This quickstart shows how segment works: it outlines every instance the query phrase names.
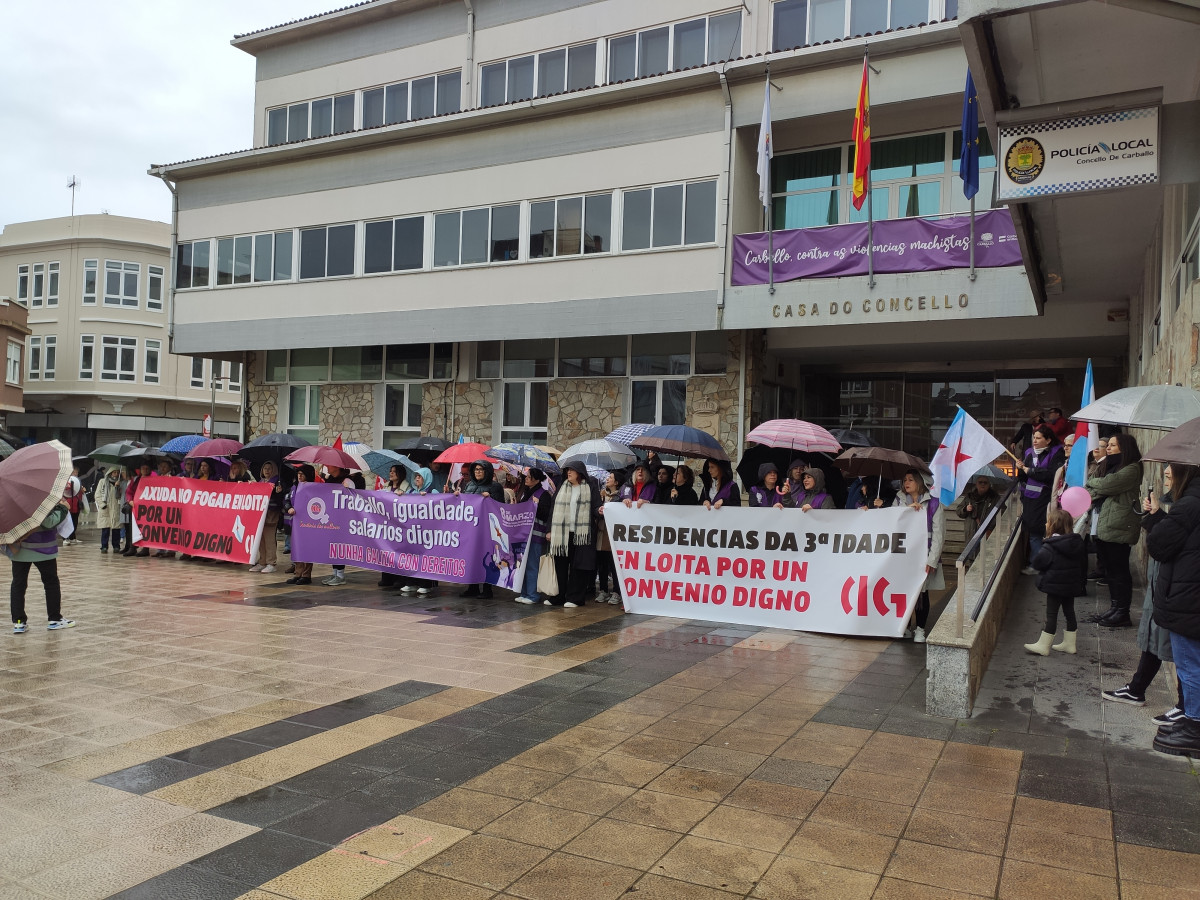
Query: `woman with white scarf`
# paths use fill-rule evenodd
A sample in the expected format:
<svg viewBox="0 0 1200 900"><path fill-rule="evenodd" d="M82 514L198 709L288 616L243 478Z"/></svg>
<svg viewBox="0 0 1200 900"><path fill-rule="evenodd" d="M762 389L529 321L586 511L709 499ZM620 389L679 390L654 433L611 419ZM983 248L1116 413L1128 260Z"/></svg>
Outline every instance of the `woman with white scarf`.
<svg viewBox="0 0 1200 900"><path fill-rule="evenodd" d="M555 561L560 591L559 597L545 600L545 605L560 605L570 608L583 606L587 592L595 581L597 533L600 526L601 493L598 486L588 475L583 462L571 462L564 466L565 480L555 496L550 528L550 552Z"/></svg>

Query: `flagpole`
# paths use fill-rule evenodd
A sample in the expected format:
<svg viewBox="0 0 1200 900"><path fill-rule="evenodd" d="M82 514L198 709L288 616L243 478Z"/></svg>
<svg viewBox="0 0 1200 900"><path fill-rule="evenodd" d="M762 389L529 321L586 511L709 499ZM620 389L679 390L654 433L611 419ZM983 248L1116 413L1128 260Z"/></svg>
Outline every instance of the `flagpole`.
<svg viewBox="0 0 1200 900"><path fill-rule="evenodd" d="M868 218L868 234L867 238L868 248L868 288L872 290L875 286L875 280L873 270L873 198L871 166L868 162L865 172L865 186L867 194ZM864 60L867 71L864 71L864 78L869 79L869 50L864 43ZM869 117L869 111L865 113Z"/></svg>
<svg viewBox="0 0 1200 900"><path fill-rule="evenodd" d="M768 258L769 294L773 296L776 292L773 276L773 231L772 198L770 194L765 197L764 210L764 217L766 221L768 236ZM768 62L766 69L766 76L767 84L765 90L768 99L770 94L770 70ZM773 156L773 134L770 149Z"/></svg>
<svg viewBox="0 0 1200 900"><path fill-rule="evenodd" d="M970 282L976 280L975 259L975 198L973 194L970 200L970 226L969 237L970 241L969 246L969 263L970 267L969 278Z"/></svg>

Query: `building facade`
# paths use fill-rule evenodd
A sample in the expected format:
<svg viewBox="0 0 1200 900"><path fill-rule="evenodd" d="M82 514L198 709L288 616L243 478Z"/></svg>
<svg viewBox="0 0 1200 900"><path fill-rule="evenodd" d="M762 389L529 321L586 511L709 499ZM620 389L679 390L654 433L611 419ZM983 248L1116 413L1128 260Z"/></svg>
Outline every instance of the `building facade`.
<svg viewBox="0 0 1200 900"><path fill-rule="evenodd" d="M29 330L27 323L29 310L6 295L0 297L0 345L4 345L6 363L4 380L0 385L0 426L5 426L7 415L24 412L24 401L23 397L25 346Z"/></svg>
<svg viewBox="0 0 1200 900"><path fill-rule="evenodd" d="M1035 407L1076 405L1086 358L1094 358L1100 390L1120 386L1127 376L1128 319L1084 296L1050 303L1034 291L1022 260L989 267L917 265L869 274L820 274L769 284L735 277L745 240L764 229L756 146L769 71L774 147L769 189L772 238L820 236L866 219L851 203L853 117L867 48L871 52L872 214L877 222L949 221L969 208L956 171L966 64L954 0L665 0L651 4L627 0L373 0L236 38L234 44L257 58L254 147L214 157L151 167L174 191L178 237L170 330L177 353L247 358L247 432L293 431L326 443L340 433L382 447L417 433L566 445L631 421L692 424L710 431L736 456L754 422L781 415L870 432L879 443L929 455L960 404L1001 436L1012 432ZM996 160L984 135L977 211L992 209Z"/></svg>
<svg viewBox="0 0 1200 900"><path fill-rule="evenodd" d="M28 442L57 438L83 454L99 444L126 438L157 444L178 433L198 433L216 401L218 432L237 436L242 384L240 361L214 361L200 357L181 357L171 353L168 329L170 226L164 223L107 215L79 216L8 225L0 236L0 283L28 316L28 333L24 335L20 367L25 381L24 410L8 414L7 430Z"/></svg>

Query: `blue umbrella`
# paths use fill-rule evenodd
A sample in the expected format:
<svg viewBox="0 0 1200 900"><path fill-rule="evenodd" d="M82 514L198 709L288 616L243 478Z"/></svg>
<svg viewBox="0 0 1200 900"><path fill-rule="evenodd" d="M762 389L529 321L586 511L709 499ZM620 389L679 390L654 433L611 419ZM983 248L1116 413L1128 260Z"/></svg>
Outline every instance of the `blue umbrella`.
<svg viewBox="0 0 1200 900"><path fill-rule="evenodd" d="M502 443L488 450L484 456L524 468L535 468L551 474L561 474L561 468L551 455L545 451L535 446L521 443Z"/></svg>
<svg viewBox="0 0 1200 900"><path fill-rule="evenodd" d="M197 446L208 439L200 435L193 434L174 437L162 445L160 449L166 453L174 454L185 455Z"/></svg>
<svg viewBox="0 0 1200 900"><path fill-rule="evenodd" d="M400 465L412 472L417 471L422 467L407 456L385 449L372 450L362 455L363 460L373 473L385 478L389 475L391 467L395 465Z"/></svg>
<svg viewBox="0 0 1200 900"><path fill-rule="evenodd" d="M727 452L715 438L702 430L693 427L681 425L668 425L649 428L642 435L631 442L630 446L635 449L654 450L658 452L692 458L729 460Z"/></svg>
<svg viewBox="0 0 1200 900"><path fill-rule="evenodd" d="M643 434L653 426L649 424L639 423L634 423L621 426L606 436L607 440L614 441L621 444L628 445Z"/></svg>

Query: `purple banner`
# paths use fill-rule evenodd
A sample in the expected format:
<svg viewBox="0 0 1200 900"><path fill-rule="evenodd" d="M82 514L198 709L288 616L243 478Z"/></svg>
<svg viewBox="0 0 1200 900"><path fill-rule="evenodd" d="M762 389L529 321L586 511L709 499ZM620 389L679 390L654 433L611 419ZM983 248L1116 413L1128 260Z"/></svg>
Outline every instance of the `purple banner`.
<svg viewBox="0 0 1200 900"><path fill-rule="evenodd" d="M769 245L774 247L773 275L777 283L796 279L866 275L869 269L866 250L868 225L864 223L775 231L769 240L767 232L734 236L732 285L768 284ZM877 221L874 225L874 270L876 274L917 272L970 267L970 216L964 215L932 220L913 218ZM1021 265L1022 259L1009 210L998 209L977 213L975 228L975 265L980 268Z"/></svg>
<svg viewBox="0 0 1200 900"><path fill-rule="evenodd" d="M292 527L292 558L297 561L352 566L424 579L472 584L487 583L512 590L524 569L524 555L536 510L536 503L501 504L488 497L462 494L399 495L386 491L353 490L335 484L301 484L296 491L296 512Z"/></svg>

